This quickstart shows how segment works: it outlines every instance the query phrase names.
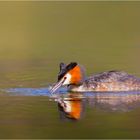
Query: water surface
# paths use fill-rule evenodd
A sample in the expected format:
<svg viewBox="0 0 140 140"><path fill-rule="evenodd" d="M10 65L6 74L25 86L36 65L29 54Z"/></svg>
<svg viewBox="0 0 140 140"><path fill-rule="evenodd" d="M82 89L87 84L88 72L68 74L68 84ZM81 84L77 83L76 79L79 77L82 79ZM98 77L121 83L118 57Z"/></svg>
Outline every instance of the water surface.
<svg viewBox="0 0 140 140"><path fill-rule="evenodd" d="M50 93L48 88L11 88L9 89L3 89L4 93L0 97L1 102L0 103L1 109L0 118L0 127L1 133L1 137L6 138L44 138L105 138L103 137L110 138L114 137L117 138L127 138L125 137L134 138L139 138L139 122L138 124L140 109L140 92L101 92L73 93L67 92L63 89L60 89L57 93L52 96ZM101 131L102 135L99 135Z"/></svg>

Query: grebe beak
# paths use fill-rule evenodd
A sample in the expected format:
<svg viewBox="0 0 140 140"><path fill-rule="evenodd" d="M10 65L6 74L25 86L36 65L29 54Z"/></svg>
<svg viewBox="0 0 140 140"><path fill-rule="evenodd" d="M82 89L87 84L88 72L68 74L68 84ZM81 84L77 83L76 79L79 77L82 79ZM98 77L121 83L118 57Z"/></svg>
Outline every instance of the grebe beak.
<svg viewBox="0 0 140 140"><path fill-rule="evenodd" d="M66 79L65 77L63 78L54 85L50 91L52 93L53 93L59 88L62 86Z"/></svg>

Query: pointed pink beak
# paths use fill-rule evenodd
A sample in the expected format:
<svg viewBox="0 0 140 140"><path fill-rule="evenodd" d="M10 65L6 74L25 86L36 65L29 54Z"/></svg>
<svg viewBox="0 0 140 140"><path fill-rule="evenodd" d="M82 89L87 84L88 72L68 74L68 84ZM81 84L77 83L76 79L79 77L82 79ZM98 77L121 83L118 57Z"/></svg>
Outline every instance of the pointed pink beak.
<svg viewBox="0 0 140 140"><path fill-rule="evenodd" d="M62 79L55 84L50 91L52 93L53 93L59 88L62 86L65 80L63 77Z"/></svg>

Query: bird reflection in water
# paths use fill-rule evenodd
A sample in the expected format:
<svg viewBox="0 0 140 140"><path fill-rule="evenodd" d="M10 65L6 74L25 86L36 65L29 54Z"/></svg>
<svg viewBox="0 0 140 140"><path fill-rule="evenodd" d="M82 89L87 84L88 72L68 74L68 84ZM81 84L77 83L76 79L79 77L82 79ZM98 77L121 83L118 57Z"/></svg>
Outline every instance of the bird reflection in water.
<svg viewBox="0 0 140 140"><path fill-rule="evenodd" d="M140 107L140 93L130 93L124 92L123 94L121 93L105 93L105 95L101 94L103 95L98 94L93 98L89 98L88 102L90 106L96 107L97 108L101 110L112 112L128 112L137 108Z"/></svg>
<svg viewBox="0 0 140 140"><path fill-rule="evenodd" d="M81 98L80 94L68 94L68 96L63 98L60 98L57 100L58 104L58 109L60 113L60 119L63 120L70 120L75 121L81 119L84 113L84 100L85 99Z"/></svg>
<svg viewBox="0 0 140 140"><path fill-rule="evenodd" d="M126 92L116 93L118 92L113 93L109 93L105 92L107 93L69 93L66 95L60 98L60 97L56 100L58 103L58 109L60 113L60 119L63 120L75 120L75 121L80 119L84 117L82 116L85 116L85 112L86 106L90 107L90 109L95 109L96 107L96 111L98 108L100 111L113 112L128 112L140 107L140 92Z"/></svg>

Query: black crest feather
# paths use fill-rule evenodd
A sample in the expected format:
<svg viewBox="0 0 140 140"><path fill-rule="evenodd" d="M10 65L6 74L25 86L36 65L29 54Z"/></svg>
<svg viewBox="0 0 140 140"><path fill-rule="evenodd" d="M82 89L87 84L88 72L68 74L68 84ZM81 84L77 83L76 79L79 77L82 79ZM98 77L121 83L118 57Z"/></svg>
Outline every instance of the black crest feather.
<svg viewBox="0 0 140 140"><path fill-rule="evenodd" d="M71 63L67 65L63 63L60 63L60 71L58 75L58 81L70 70L74 68L76 65L77 67L77 63L75 62L71 62Z"/></svg>

